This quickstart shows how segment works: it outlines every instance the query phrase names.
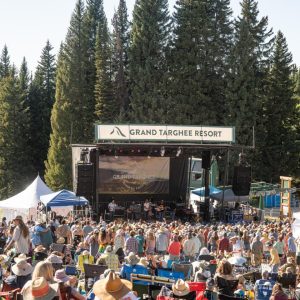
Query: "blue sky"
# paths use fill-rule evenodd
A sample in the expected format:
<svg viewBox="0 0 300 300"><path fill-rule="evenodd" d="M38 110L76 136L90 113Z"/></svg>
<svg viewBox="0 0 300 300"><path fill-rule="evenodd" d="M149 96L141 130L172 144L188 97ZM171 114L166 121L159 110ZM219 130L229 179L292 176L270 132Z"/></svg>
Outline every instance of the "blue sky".
<svg viewBox="0 0 300 300"><path fill-rule="evenodd" d="M0 0L0 50L6 43L12 61L19 67L23 57L26 57L30 70L34 71L43 48L48 38L54 47L55 54L58 51L60 43L64 40L69 25L70 17L75 6L76 0ZM300 7L300 0L258 0L261 15L268 15L270 27L276 32L280 29L286 36L289 48L293 55L295 63L300 67L300 33L299 35L300 21L299 15ZM119 0L104 0L105 11L109 20L118 4ZM240 11L239 0L231 0L231 4L235 17ZM130 12L133 8L135 0L127 0L127 5ZM171 11L176 0L169 0Z"/></svg>

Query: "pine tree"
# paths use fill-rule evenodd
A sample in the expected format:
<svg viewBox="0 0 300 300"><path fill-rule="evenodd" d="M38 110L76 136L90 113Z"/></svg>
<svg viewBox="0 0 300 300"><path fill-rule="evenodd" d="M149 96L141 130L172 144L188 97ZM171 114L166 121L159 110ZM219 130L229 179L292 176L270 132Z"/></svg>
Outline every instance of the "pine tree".
<svg viewBox="0 0 300 300"><path fill-rule="evenodd" d="M45 177L46 183L54 190L59 190L65 188L71 188L71 152L70 145L72 133L72 102L68 95L68 88L66 84L68 76L68 65L62 45L61 47L57 62L56 85L55 103L54 103L51 115L51 124L52 132L50 136L50 146L48 151L47 160L45 163L46 168Z"/></svg>
<svg viewBox="0 0 300 300"><path fill-rule="evenodd" d="M87 28L84 23L84 5L82 0L78 0L74 11L71 18L70 25L62 51L60 61L57 67L56 93L54 106L52 111L51 120L52 133L50 139L50 145L47 158L45 178L50 187L54 189L63 188L71 188L71 149L70 144L75 143L90 143L93 138L93 126L94 116L91 111L89 102L88 104L90 88L87 82L88 67L87 44Z"/></svg>
<svg viewBox="0 0 300 300"><path fill-rule="evenodd" d="M55 62L55 56L51 53L53 48L49 41L47 41L40 58L34 78L30 86L29 99L30 103L31 129L31 144L34 145L33 152L33 166L37 174L37 171L40 175L44 175L44 162L46 159L49 146L49 138L51 129L50 118L55 96L55 73L56 69Z"/></svg>
<svg viewBox="0 0 300 300"><path fill-rule="evenodd" d="M200 1L194 0L192 1L177 1L174 17L175 28L174 33L173 45L170 58L171 78L170 92L173 111L170 115L172 121L175 117L176 123L189 124L194 124L221 125L225 123L226 114L225 105L226 100L227 78L229 67L229 57L232 46L232 37L233 31L231 17L230 0L204 0Z"/></svg>
<svg viewBox="0 0 300 300"><path fill-rule="evenodd" d="M29 183L30 177L30 155L27 150L29 149L29 139L27 134L29 125L29 116L27 106L24 100L23 94L19 84L18 78L9 75L0 80L0 198L5 198L15 193L20 191Z"/></svg>
<svg viewBox="0 0 300 300"><path fill-rule="evenodd" d="M111 55L110 38L108 30L107 22L106 18L103 17L101 22L99 22L97 34L96 47L96 76L97 78L95 86L95 113L100 122L113 122L114 118L118 115L118 108L114 100L112 88L111 73Z"/></svg>
<svg viewBox="0 0 300 300"><path fill-rule="evenodd" d="M131 84L130 85L130 106L131 110L130 117L131 121L135 122L150 123L162 123L166 122L166 115L167 107L164 86L167 69L166 60L166 49L168 44L170 31L170 19L168 9L168 4L167 0L140 0L135 3L133 14L133 20L131 36L130 57L130 63L129 67Z"/></svg>
<svg viewBox="0 0 300 300"><path fill-rule="evenodd" d="M25 57L24 57L22 61L22 62L19 73L19 83L21 91L23 91L25 95L25 100L28 101L28 90L30 81L30 77L27 64Z"/></svg>
<svg viewBox="0 0 300 300"><path fill-rule="evenodd" d="M272 56L272 63L267 80L266 99L264 106L264 112L265 144L263 148L264 164L265 165L264 172L265 179L272 182L277 182L280 175L289 176L295 174L299 158L300 149L296 147L296 102L293 96L295 86L292 77L293 66L292 63L292 56L288 49L286 39L279 30L276 37L274 49Z"/></svg>
<svg viewBox="0 0 300 300"><path fill-rule="evenodd" d="M120 118L126 118L129 103L128 60L128 54L130 34L129 29L130 25L129 24L126 4L126 0L120 0L118 8L114 15L112 22L113 26L113 42L112 65L112 69L113 91L116 104L120 113Z"/></svg>
<svg viewBox="0 0 300 300"><path fill-rule="evenodd" d="M86 105L88 106L89 114L93 116L92 122L96 119L94 114L95 108L95 95L96 73L96 46L97 32L98 24L102 22L106 18L104 13L103 4L103 0L87 0L87 6L85 11L84 20L84 25L86 29L87 35L87 54L88 58L87 63L87 67L86 80L87 86Z"/></svg>
<svg viewBox="0 0 300 300"><path fill-rule="evenodd" d="M232 54L231 69L230 92L228 96L228 105L229 115L228 122L230 125L235 124L236 128L236 133L237 143L241 145L252 145L252 128L257 127L258 139L260 139L259 134L261 130L259 118L262 102L264 83L269 63L269 56L272 45L272 30L268 30L268 18L264 17L259 20L258 17L259 12L257 7L258 3L254 0L243 0L241 4L242 8L242 14L235 23L235 45Z"/></svg>
<svg viewBox="0 0 300 300"><path fill-rule="evenodd" d="M7 46L5 45L2 51L2 53L0 59L0 79L6 77L10 75L11 69L10 62L10 58L8 52Z"/></svg>

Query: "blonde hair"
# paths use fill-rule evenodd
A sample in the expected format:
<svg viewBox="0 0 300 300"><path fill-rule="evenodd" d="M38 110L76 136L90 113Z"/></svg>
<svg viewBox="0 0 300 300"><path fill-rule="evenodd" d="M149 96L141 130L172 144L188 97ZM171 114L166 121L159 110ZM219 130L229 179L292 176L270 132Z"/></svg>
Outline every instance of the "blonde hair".
<svg viewBox="0 0 300 300"><path fill-rule="evenodd" d="M54 279L54 270L51 262L43 261L37 263L32 274L32 280L36 279L38 277L43 277L48 281L53 281Z"/></svg>

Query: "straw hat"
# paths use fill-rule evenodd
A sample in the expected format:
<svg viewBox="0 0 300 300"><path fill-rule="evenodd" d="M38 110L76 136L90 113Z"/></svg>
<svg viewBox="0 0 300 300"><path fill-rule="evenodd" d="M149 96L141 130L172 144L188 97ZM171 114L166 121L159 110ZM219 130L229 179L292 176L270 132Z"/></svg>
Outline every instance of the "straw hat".
<svg viewBox="0 0 300 300"><path fill-rule="evenodd" d="M61 237L57 239L56 243L60 244L64 244L65 242L65 238L63 237Z"/></svg>
<svg viewBox="0 0 300 300"><path fill-rule="evenodd" d="M127 294L132 290L132 283L126 280L122 279L121 279L116 275L114 271L111 271L107 276L105 279L98 280L94 285L93 290L94 293L98 298L108 300L117 300L123 297Z"/></svg>
<svg viewBox="0 0 300 300"><path fill-rule="evenodd" d="M145 257L141 257L143 258L140 258L140 260L138 264L144 266L144 267L148 267L148 261Z"/></svg>
<svg viewBox="0 0 300 300"><path fill-rule="evenodd" d="M91 255L90 254L88 250L84 250L82 253L83 256Z"/></svg>
<svg viewBox="0 0 300 300"><path fill-rule="evenodd" d="M23 294L23 299L26 300L39 300L37 299L46 300L51 300L56 296L58 296L58 285L57 283L49 284L44 277L37 277L36 279L32 280L31 284L26 288L24 289Z"/></svg>
<svg viewBox="0 0 300 300"><path fill-rule="evenodd" d="M64 283L69 281L70 279L70 277L66 274L64 269L60 269L62 270L57 270L55 273L54 280L59 283L62 282Z"/></svg>
<svg viewBox="0 0 300 300"><path fill-rule="evenodd" d="M46 250L46 248L41 245L40 245L38 246L34 249L34 251L35 253L40 252L45 252Z"/></svg>
<svg viewBox="0 0 300 300"><path fill-rule="evenodd" d="M134 254L136 253L130 252L128 256L125 257L125 261L127 264L134 265L138 264L139 261L139 257Z"/></svg>
<svg viewBox="0 0 300 300"><path fill-rule="evenodd" d="M1 256L0 254L0 265L2 263L6 263L9 259L10 258L6 255L2 254Z"/></svg>
<svg viewBox="0 0 300 300"><path fill-rule="evenodd" d="M287 263L288 263L290 264L295 263L295 259L292 257L287 257Z"/></svg>
<svg viewBox="0 0 300 300"><path fill-rule="evenodd" d="M174 295L179 296L184 296L188 294L189 294L190 291L188 283L187 283L183 280L182 279L178 279L176 283L172 285L172 290L174 294Z"/></svg>
<svg viewBox="0 0 300 300"><path fill-rule="evenodd" d="M25 276L31 274L33 270L33 267L24 259L25 260L20 260L15 264L11 267L12 270L15 275L20 276Z"/></svg>
<svg viewBox="0 0 300 300"><path fill-rule="evenodd" d="M20 254L16 257L14 259L15 262L17 263L22 260L26 260L29 258L25 255L27 254L21 253L23 254Z"/></svg>

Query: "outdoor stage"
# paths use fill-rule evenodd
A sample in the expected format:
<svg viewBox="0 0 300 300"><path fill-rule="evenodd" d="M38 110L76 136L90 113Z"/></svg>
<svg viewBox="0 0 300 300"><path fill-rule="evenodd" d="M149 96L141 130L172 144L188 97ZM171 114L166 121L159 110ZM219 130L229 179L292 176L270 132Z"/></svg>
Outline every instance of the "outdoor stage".
<svg viewBox="0 0 300 300"><path fill-rule="evenodd" d="M118 205L127 209L134 202L142 205L146 199L151 198L154 203L164 200L167 207L173 202L178 207L186 209L188 205L187 201L190 163L190 157L202 157L202 167L204 171L204 181L207 188L205 206L201 209L204 217L208 215L208 203L209 199L208 182L208 177L211 159L211 155L222 152L226 158L230 149L234 148L234 128L208 127L197 126L189 127L156 125L96 125L96 144L85 145L81 144L72 145L73 177L74 191L79 195L85 196L92 203L93 211L102 215L113 197Z"/></svg>

